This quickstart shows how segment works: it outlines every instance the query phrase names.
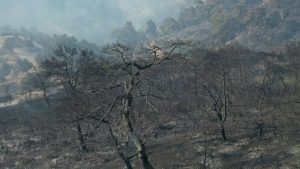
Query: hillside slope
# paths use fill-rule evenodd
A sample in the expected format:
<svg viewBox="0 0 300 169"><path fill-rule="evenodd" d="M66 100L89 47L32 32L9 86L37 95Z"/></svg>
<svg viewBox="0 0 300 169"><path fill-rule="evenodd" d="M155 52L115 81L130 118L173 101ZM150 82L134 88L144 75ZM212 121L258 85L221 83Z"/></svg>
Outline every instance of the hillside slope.
<svg viewBox="0 0 300 169"><path fill-rule="evenodd" d="M207 45L213 45L226 43L244 47L258 51L268 51L273 50L291 41L300 41L300 0L289 0L287 1L279 0L210 0L210 1L206 1L200 5L183 10L177 20L178 29L174 32L170 32L166 37L171 38L176 38L200 41Z"/></svg>
<svg viewBox="0 0 300 169"><path fill-rule="evenodd" d="M74 37L70 37L66 35L59 35L49 36L34 30L24 30L26 29L16 30L5 26L0 28L0 107L18 104L22 100L23 100L30 95L39 95L37 91L31 91L30 86L34 85L28 80L29 75L35 74L35 68L38 68L38 65L47 57L51 56L52 51L56 44L61 43L73 46L78 46L89 49L98 50L99 48L97 45L83 41L77 41Z"/></svg>

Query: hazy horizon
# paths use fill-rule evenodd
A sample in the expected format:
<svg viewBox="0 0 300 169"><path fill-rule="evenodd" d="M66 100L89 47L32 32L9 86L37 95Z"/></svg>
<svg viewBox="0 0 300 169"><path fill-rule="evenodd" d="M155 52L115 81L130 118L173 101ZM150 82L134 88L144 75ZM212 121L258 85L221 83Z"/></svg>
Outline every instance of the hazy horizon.
<svg viewBox="0 0 300 169"><path fill-rule="evenodd" d="M124 25L126 21L131 21L137 29L143 29L147 21L151 19L158 24L165 18L169 16L177 17L178 14L181 8L187 7L192 0L150 0L152 1L144 0L68 0L0 0L0 26L7 25L17 29L23 27L28 29L34 27L39 31L50 35L55 34L66 34L77 37L79 39L85 39L89 41L99 43L108 38L111 31L113 29Z"/></svg>

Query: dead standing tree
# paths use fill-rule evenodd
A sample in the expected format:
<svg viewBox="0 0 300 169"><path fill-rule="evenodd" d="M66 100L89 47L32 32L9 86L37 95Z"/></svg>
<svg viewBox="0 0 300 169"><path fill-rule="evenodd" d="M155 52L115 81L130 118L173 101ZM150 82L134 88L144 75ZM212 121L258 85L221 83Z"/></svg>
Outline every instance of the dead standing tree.
<svg viewBox="0 0 300 169"><path fill-rule="evenodd" d="M220 122L221 132L221 133L223 140L227 140L225 129L224 125L226 121L228 113L228 102L226 90L226 82L223 82L223 87L222 85L219 89L215 88L215 89L209 87L207 84L203 83L202 85L208 94L212 102L213 109L216 113Z"/></svg>
<svg viewBox="0 0 300 169"><path fill-rule="evenodd" d="M117 71L117 83L110 89L116 89L120 90L119 92L123 93L120 98L121 98L121 111L123 131L125 136L127 137L128 142L130 142L134 145L135 149L135 156L137 156L140 162L143 169L152 169L154 168L149 161L144 142L134 127L134 125L131 120L131 116L133 113L134 103L145 97L156 96L148 92L139 90L142 88L146 81L143 72L151 70L152 66L160 65L162 62L170 59L176 49L185 44L184 42L177 40L179 41L172 41L164 42L160 48L158 45L150 45L143 48L142 52L135 53L125 46L121 44L114 44L105 46L103 51L112 58L118 58L116 62L112 65Z"/></svg>
<svg viewBox="0 0 300 169"><path fill-rule="evenodd" d="M201 81L196 82L201 85L204 90L207 94L212 106L212 109L216 114L220 124L221 133L223 140L227 140L226 132L225 127L225 123L228 117L229 107L231 103L228 87L230 60L225 60L229 58L227 58L226 52L222 50L218 51L207 51L203 50L202 56L198 55L200 60L198 65L199 73Z"/></svg>
<svg viewBox="0 0 300 169"><path fill-rule="evenodd" d="M272 96L274 96L274 92L272 92L272 90L276 91L275 94L280 96L281 98L283 93L284 95L287 91L288 87L284 79L285 73L289 71L283 66L277 63L276 62L276 58L279 57L275 54L270 54L268 55L269 59L265 61L264 66L265 69L263 75L261 82L259 84L257 94L258 92L258 109L260 116L259 122L256 122L256 128L259 132L259 139L262 140L264 132L265 125L264 118L264 108L269 106L265 106L263 105L273 103L277 100L272 100ZM276 137L276 128L274 123L273 125L273 132Z"/></svg>
<svg viewBox="0 0 300 169"><path fill-rule="evenodd" d="M58 44L56 48L54 49L52 57L45 60L41 66L43 71L43 75L54 84L50 90L55 93L63 96L60 99L60 105L55 104L56 108L59 107L63 107L63 113L62 118L67 118L71 123L75 124L79 146L81 151L88 151L88 148L86 144L81 122L80 117L87 112L85 112L83 104L85 104L82 98L84 94L82 89L88 79L93 76L96 72L91 73L86 70L92 70L97 65L95 60L96 56L93 51L84 50L80 50L75 47L68 47L61 44Z"/></svg>

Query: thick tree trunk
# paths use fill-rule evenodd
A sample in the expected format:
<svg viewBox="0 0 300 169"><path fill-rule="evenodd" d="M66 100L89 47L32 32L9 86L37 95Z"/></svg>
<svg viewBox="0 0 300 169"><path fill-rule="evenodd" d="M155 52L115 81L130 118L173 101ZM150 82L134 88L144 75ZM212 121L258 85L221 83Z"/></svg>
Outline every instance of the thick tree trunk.
<svg viewBox="0 0 300 169"><path fill-rule="evenodd" d="M133 98L130 92L131 92L129 88L129 91L127 88L127 95L124 99L124 103L123 121L124 127L127 133L128 138L134 145L136 149L136 152L140 161L142 169L154 169L154 168L150 163L147 156L145 146L143 142L141 140L138 134L137 135L133 128L130 121L130 114L132 107L132 100Z"/></svg>
<svg viewBox="0 0 300 169"><path fill-rule="evenodd" d="M88 150L88 149L85 142L84 137L82 133L81 125L78 121L77 123L77 127L78 139L80 147L80 150L84 152L87 152Z"/></svg>
<svg viewBox="0 0 300 169"><path fill-rule="evenodd" d="M129 134L129 137L130 139L134 144L137 150L136 149L137 153L137 154L143 169L154 169L153 167L150 163L148 159L148 157L146 153L145 145L144 144L140 139L138 135L131 131Z"/></svg>
<svg viewBox="0 0 300 169"><path fill-rule="evenodd" d="M132 164L131 166L130 160L126 155L121 152L119 152L119 154L125 165L125 169L133 169Z"/></svg>
<svg viewBox="0 0 300 169"><path fill-rule="evenodd" d="M120 150L119 146L119 143L117 139L112 130L112 129L109 124L107 124L110 134L117 149L119 155L123 161L125 165L125 169L133 169L132 164L131 166L130 159Z"/></svg>

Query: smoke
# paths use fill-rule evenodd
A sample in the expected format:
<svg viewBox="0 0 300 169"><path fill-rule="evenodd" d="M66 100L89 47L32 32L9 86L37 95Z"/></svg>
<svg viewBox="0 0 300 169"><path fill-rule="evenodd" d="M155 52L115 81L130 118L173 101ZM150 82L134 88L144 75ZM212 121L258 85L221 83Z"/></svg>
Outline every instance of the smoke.
<svg viewBox="0 0 300 169"><path fill-rule="evenodd" d="M147 20L152 19L158 24L165 18L169 16L177 16L181 8L187 6L191 0L111 0L0 0L0 25L9 25L15 28L23 27L28 28L35 27L40 31L50 34L59 34L66 33L69 35L75 36L80 39L85 39L89 41L100 43L107 39L110 32L114 28L122 26L129 20L133 22L137 29L143 29Z"/></svg>

